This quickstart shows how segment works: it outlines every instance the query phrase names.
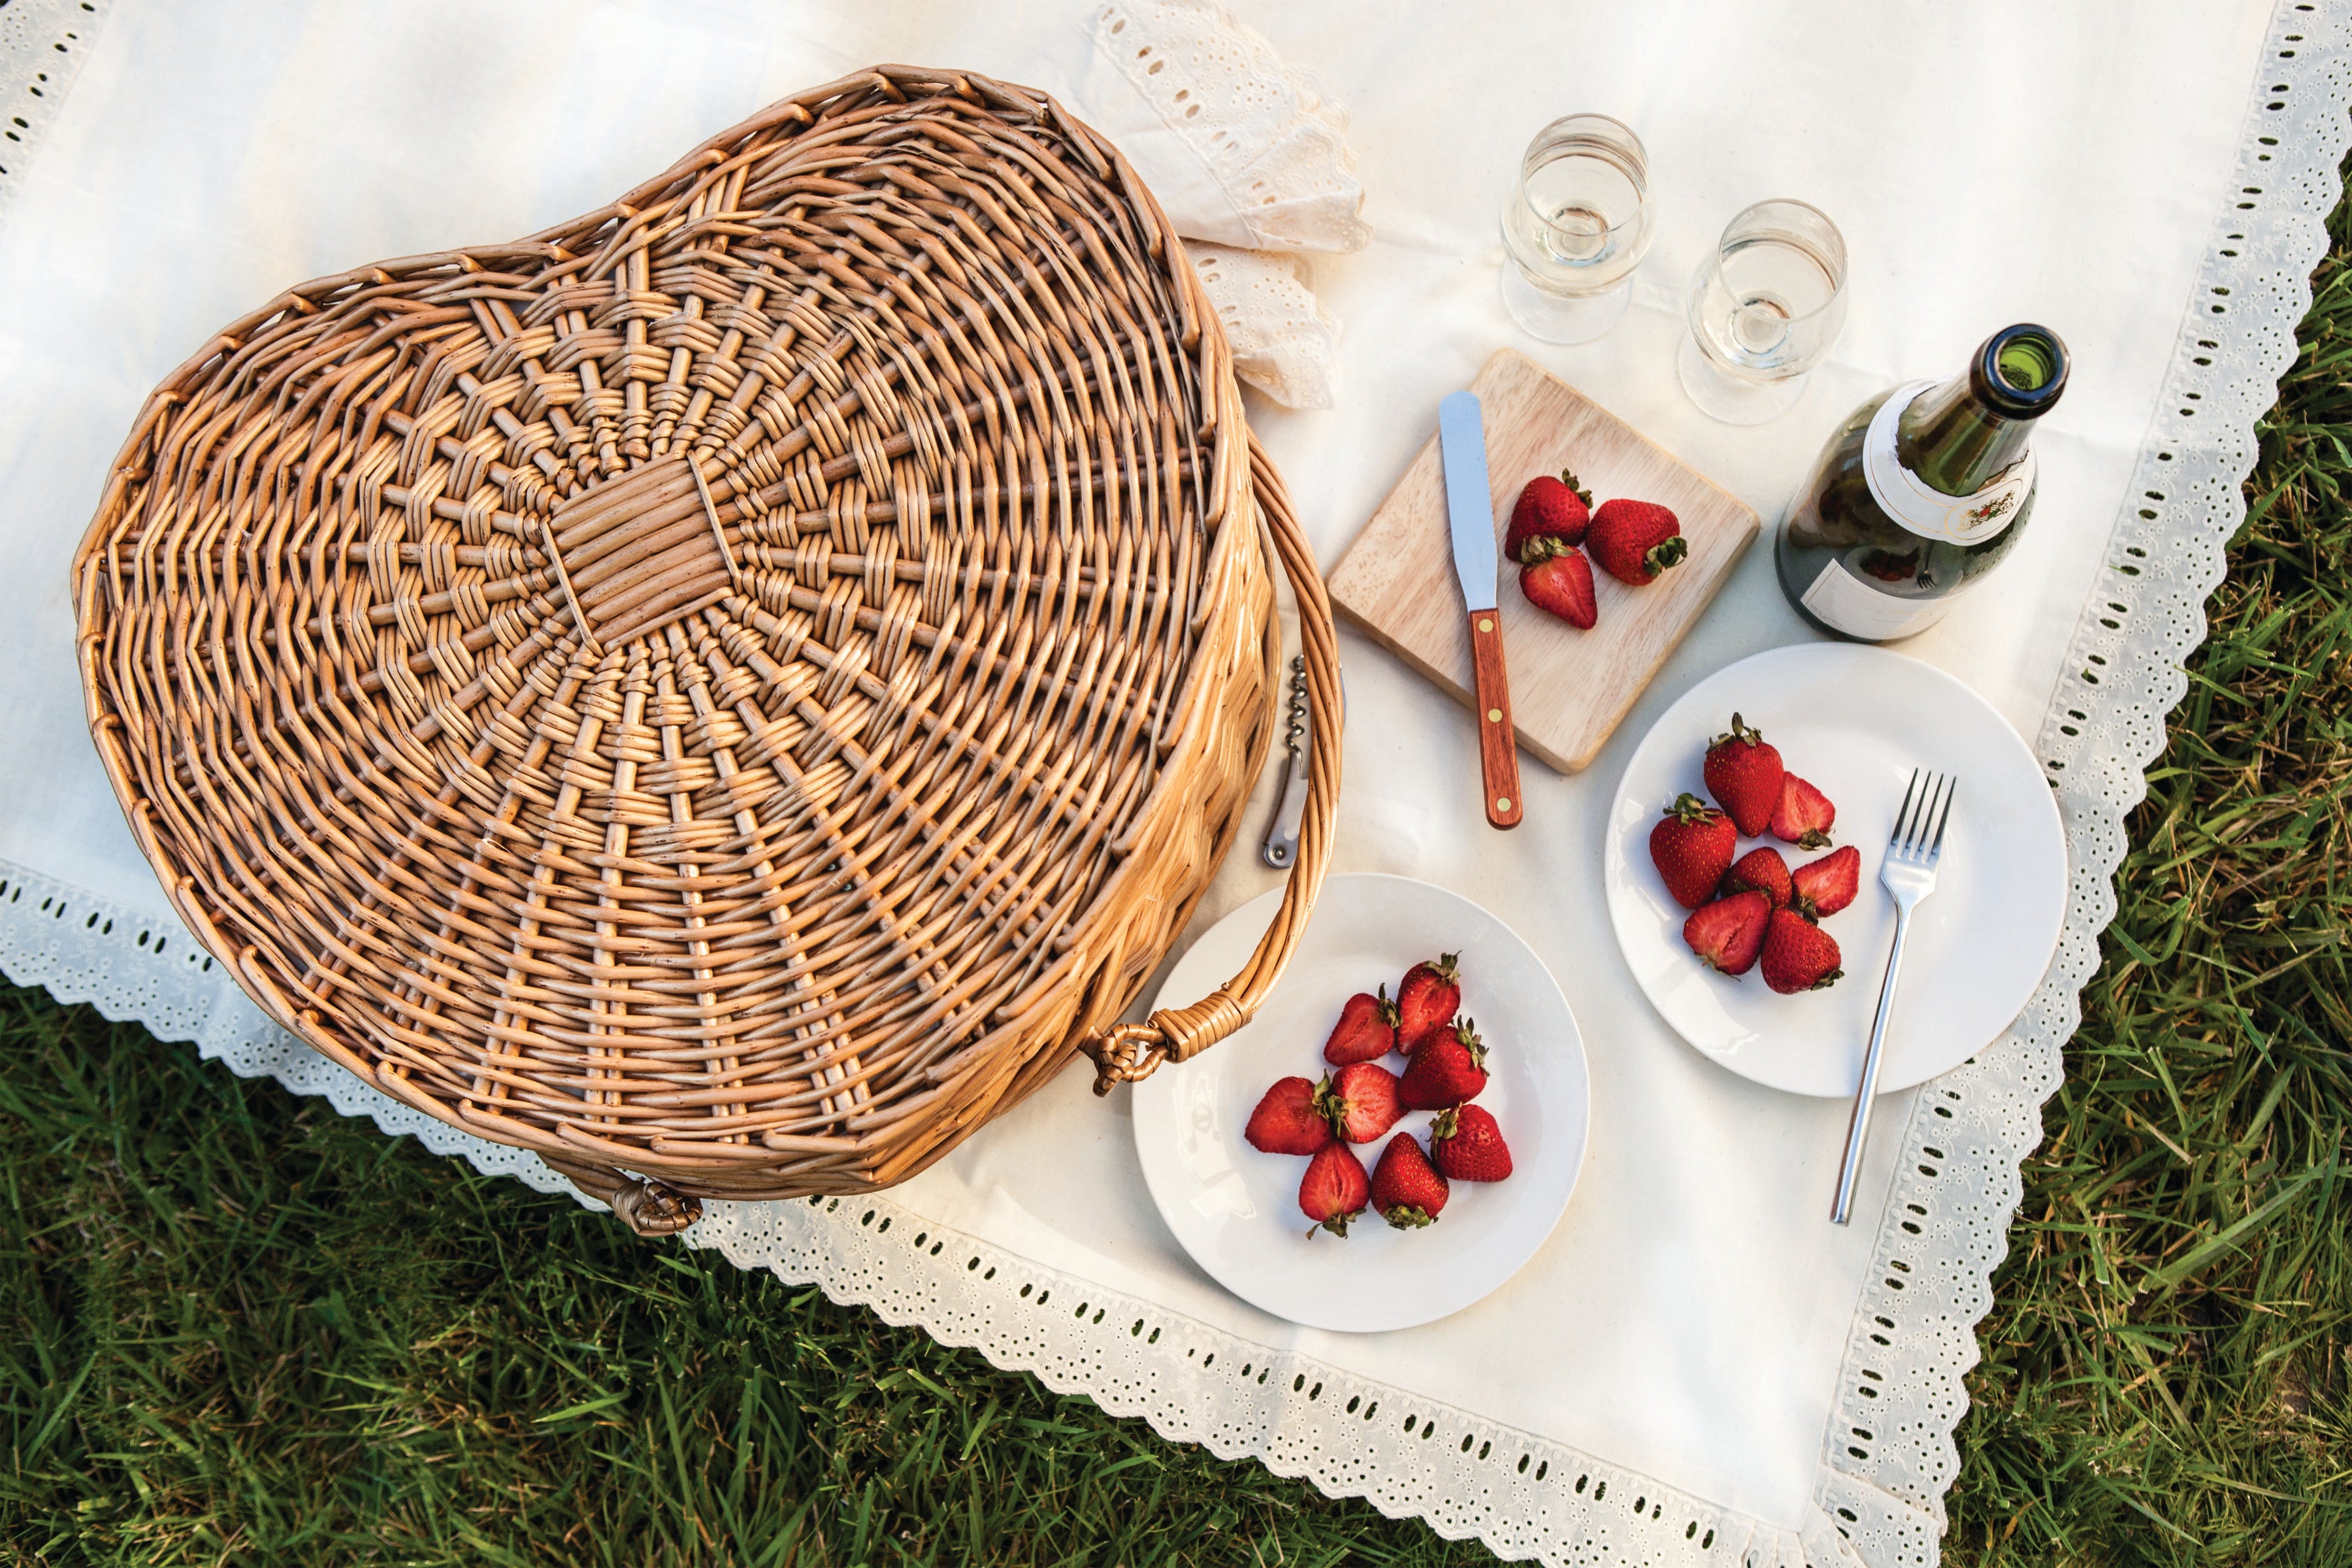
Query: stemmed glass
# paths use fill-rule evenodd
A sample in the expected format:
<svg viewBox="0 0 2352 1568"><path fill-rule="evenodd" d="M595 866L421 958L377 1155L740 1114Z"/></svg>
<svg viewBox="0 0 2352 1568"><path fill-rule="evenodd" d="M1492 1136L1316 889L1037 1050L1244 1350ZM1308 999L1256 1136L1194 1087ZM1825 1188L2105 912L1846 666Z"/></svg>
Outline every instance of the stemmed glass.
<svg viewBox="0 0 2352 1568"><path fill-rule="evenodd" d="M1501 226L1509 256L1502 273L1502 295L1516 321L1533 336L1555 343L1580 343L1601 336L1616 324L1630 300L1630 279L1650 242L1646 153L1635 132L1608 115L1578 113L1546 125L1528 146L1502 213Z"/></svg>
<svg viewBox="0 0 2352 1568"><path fill-rule="evenodd" d="M1761 424L1787 411L1801 395L1807 374L1831 348L1843 322L1847 256L1841 233L1822 213L1801 201L1774 200L1756 204L1737 214L1691 279L1687 310L1689 332L1681 344L1677 365L1685 391L1703 412L1734 426Z"/></svg>

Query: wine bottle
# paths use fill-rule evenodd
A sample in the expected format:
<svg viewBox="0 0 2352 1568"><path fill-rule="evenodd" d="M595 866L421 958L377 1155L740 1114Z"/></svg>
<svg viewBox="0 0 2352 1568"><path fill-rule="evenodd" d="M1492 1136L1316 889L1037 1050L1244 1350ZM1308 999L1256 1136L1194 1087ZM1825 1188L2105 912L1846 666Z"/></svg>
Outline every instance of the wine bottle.
<svg viewBox="0 0 2352 1568"><path fill-rule="evenodd" d="M2029 445L2035 420L2058 403L2070 366L2065 344L2044 326L2018 323L1986 339L1963 374L1940 384L1924 380L1901 385L1865 402L1833 433L1775 536L1776 566L1782 589L1809 624L1843 638L1880 643L1914 635L1941 618L1962 594L1990 573L2021 535L2034 500L2035 462Z"/></svg>

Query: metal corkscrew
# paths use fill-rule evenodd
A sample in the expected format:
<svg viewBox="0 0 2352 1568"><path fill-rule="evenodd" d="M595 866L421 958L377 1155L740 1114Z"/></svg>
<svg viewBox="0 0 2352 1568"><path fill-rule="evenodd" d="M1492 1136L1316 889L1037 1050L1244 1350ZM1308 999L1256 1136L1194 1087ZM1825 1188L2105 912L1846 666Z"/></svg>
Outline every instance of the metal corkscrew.
<svg viewBox="0 0 2352 1568"><path fill-rule="evenodd" d="M1301 654L1292 658L1286 725L1284 742L1290 758L1280 802L1261 849L1263 862L1275 869L1288 869L1297 857L1298 833L1307 793L1307 761L1310 724L1305 661Z"/></svg>

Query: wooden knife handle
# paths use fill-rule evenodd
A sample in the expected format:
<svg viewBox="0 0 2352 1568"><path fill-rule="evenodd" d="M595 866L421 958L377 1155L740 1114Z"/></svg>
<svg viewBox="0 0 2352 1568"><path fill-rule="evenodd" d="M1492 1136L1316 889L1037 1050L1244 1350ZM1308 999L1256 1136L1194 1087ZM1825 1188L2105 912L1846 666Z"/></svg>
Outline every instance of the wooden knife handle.
<svg viewBox="0 0 2352 1568"><path fill-rule="evenodd" d="M1501 830L1518 826L1522 814L1516 742L1498 611L1488 609L1469 613L1468 622L1475 673L1475 700L1486 815L1491 826Z"/></svg>

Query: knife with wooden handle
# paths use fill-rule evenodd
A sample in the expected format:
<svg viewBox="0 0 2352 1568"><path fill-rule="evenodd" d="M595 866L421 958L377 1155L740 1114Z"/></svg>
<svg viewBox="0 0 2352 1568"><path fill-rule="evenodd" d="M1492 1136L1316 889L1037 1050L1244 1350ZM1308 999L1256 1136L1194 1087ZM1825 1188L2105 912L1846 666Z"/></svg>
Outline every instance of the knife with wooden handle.
<svg viewBox="0 0 2352 1568"><path fill-rule="evenodd" d="M1497 603L1497 552L1480 403L1474 394L1460 390L1443 398L1439 411L1440 443L1453 555L1465 605L1473 660L1485 811L1490 825L1501 830L1517 826L1522 816L1516 743Z"/></svg>

